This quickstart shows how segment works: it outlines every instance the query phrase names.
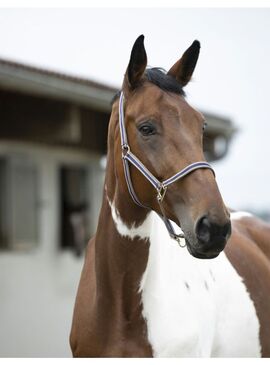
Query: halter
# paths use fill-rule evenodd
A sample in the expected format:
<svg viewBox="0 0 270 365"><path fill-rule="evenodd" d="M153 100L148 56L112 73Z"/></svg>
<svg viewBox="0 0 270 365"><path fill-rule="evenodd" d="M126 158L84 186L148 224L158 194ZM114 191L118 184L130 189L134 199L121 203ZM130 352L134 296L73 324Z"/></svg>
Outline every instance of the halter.
<svg viewBox="0 0 270 365"><path fill-rule="evenodd" d="M185 176L198 169L210 169L216 175L211 165L206 162L202 161L192 163L171 177L161 182L155 177L135 155L131 152L127 137L124 116L124 95L121 91L119 103L119 121L122 151L122 155L125 177L128 189L133 201L139 206L148 209L152 209L144 205L140 202L134 190L130 175L129 164L130 163L140 171L144 176L153 186L157 192L157 196L156 196L162 215L161 217L163 220L170 236L175 240L176 240L180 247L185 247L185 243L184 245L180 243L181 238L185 238L184 233L176 234L170 220L166 217L162 202L165 196L168 186L177 181L185 177Z"/></svg>

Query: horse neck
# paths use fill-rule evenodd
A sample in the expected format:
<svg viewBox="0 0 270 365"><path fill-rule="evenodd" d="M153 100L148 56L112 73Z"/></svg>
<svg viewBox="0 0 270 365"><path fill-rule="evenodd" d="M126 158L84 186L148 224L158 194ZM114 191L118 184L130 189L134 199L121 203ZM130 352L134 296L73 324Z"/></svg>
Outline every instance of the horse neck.
<svg viewBox="0 0 270 365"><path fill-rule="evenodd" d="M127 317L136 314L141 304L139 292L140 283L147 264L149 251L149 239L151 228L151 214L143 208L136 206L129 195L125 185L117 180L115 168L114 153L114 143L117 143L117 138L113 138L117 127L117 120L111 118L108 142L108 149L107 164L103 196L103 200L95 241L95 245L97 292L97 298L106 296L107 300L100 300L100 306L115 304L114 308L119 311L119 306L123 307Z"/></svg>

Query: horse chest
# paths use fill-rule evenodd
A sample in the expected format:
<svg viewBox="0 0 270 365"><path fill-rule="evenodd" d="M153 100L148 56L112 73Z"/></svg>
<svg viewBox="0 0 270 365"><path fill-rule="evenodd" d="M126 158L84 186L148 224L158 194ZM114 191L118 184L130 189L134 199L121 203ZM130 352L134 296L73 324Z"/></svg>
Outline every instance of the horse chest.
<svg viewBox="0 0 270 365"><path fill-rule="evenodd" d="M203 357L218 356L222 357L253 356L260 356L259 329L259 324L253 304L240 277L229 262L224 253L214 260L199 260L192 257L185 249L181 249L169 239L167 233L157 220L155 226L150 237L151 244L147 267L142 279L141 286L143 309L143 315L147 323L148 339L153 349L154 357Z"/></svg>

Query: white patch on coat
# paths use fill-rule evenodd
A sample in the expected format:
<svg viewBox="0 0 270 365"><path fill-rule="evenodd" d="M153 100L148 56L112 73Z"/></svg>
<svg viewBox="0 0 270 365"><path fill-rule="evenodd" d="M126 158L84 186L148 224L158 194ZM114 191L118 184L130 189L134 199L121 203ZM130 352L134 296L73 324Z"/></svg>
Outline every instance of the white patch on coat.
<svg viewBox="0 0 270 365"><path fill-rule="evenodd" d="M143 223L143 224L137 227L136 227L134 223L131 227L128 227L123 221L118 211L115 206L114 201L113 203L108 199L109 204L111 208L112 217L118 232L121 236L129 237L131 239L135 239L133 238L138 237L142 239L147 239L149 238L152 226L152 219L149 214Z"/></svg>
<svg viewBox="0 0 270 365"><path fill-rule="evenodd" d="M151 212L143 224L139 227L128 228L119 215L113 204L111 204L113 219L119 234L132 238L138 236L142 238L150 237L150 247L148 263L140 284L143 307L143 315L147 323L148 337L155 357L260 357L261 351L259 340L259 324L254 306L241 278L223 252L214 260L202 260L192 257L185 248L180 248L169 236L164 224L155 212Z"/></svg>
<svg viewBox="0 0 270 365"><path fill-rule="evenodd" d="M230 214L230 218L236 220L241 219L245 217L252 217L252 214L248 212L240 211L235 211L237 212L233 212Z"/></svg>

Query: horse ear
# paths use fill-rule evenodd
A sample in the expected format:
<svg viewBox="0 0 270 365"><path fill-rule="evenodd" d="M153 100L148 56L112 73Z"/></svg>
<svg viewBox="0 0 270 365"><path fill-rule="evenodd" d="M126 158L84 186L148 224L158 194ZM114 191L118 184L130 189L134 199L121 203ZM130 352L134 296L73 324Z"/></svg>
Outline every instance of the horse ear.
<svg viewBox="0 0 270 365"><path fill-rule="evenodd" d="M136 40L133 46L131 53L130 59L127 70L125 74L124 80L123 89L135 89L139 84L141 80L147 65L147 57L146 52L144 46L144 35L140 35Z"/></svg>
<svg viewBox="0 0 270 365"><path fill-rule="evenodd" d="M196 40L192 43L192 44L185 52L181 58L174 64L168 72L168 74L172 76L184 87L190 80L194 71L199 56L200 48L200 42Z"/></svg>

